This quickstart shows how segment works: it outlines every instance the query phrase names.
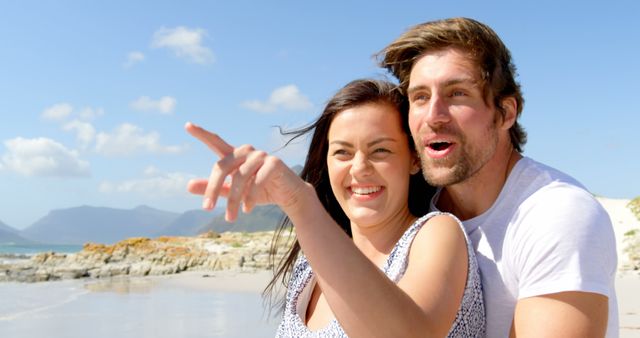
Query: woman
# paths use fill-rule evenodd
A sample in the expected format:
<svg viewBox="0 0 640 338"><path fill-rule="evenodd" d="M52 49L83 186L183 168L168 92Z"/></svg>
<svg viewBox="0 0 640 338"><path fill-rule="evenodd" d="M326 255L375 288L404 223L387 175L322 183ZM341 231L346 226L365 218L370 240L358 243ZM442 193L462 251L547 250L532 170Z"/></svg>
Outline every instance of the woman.
<svg viewBox="0 0 640 338"><path fill-rule="evenodd" d="M297 241L288 257L282 263L270 286L291 272L283 317L277 333L279 337L319 336L324 337L405 337L482 336L484 331L484 309L476 260L459 221L449 214L431 213L418 219L425 211L430 195L420 173L420 166L408 131L405 100L391 83L372 80L356 80L346 85L329 102L319 119L310 126L293 133L297 137L313 130L309 154L300 178L279 159L249 146L232 147L216 135L189 123L186 129L222 157L214 166L209 179L191 181L189 187L190 192L204 195L203 208L212 209L219 195L228 198L226 220L234 221L241 203L247 213L257 204L277 204L288 217L283 225L292 224L296 230Z"/></svg>

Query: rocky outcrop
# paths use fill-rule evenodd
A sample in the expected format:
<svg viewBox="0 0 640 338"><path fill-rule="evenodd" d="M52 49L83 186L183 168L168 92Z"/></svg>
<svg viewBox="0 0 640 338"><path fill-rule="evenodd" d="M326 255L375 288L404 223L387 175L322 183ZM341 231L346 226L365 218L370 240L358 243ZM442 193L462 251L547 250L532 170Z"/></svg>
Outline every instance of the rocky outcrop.
<svg viewBox="0 0 640 338"><path fill-rule="evenodd" d="M0 281L38 282L43 281L82 278L105 278L124 275L139 276L172 274L189 270L210 271L235 269L242 270L251 270L268 269L272 267L269 256L273 231L248 233L226 232L219 235L212 232L196 237L160 237L155 239L143 238L130 238L112 245L87 243L80 252L72 254L63 254L51 252L37 254L29 259L15 262L10 264L0 265ZM277 251L279 255L283 255L285 250L284 246L292 237L285 237Z"/></svg>

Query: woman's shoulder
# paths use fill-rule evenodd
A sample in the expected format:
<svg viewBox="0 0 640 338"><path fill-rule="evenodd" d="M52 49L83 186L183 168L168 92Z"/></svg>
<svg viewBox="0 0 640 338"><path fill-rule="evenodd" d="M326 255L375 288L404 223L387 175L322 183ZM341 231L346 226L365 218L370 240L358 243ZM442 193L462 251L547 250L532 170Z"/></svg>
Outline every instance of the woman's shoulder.
<svg viewBox="0 0 640 338"><path fill-rule="evenodd" d="M440 212L432 212L419 219L416 223L420 225L415 235L412 245L411 252L417 255L427 252L441 256L448 256L452 255L457 256L458 253L467 251L468 239L463 226L459 219L450 213Z"/></svg>
<svg viewBox="0 0 640 338"><path fill-rule="evenodd" d="M426 233L431 234L428 236L437 236L444 235L457 237L461 235L463 240L466 238L463 224L457 217L450 213L437 211L433 211L419 218L415 223L419 228L419 233Z"/></svg>

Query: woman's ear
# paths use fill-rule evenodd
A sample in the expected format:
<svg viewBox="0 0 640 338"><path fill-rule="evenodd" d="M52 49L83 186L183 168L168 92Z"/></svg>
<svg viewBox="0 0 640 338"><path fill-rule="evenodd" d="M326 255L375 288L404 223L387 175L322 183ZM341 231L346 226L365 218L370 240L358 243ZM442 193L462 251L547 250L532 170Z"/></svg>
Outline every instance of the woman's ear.
<svg viewBox="0 0 640 338"><path fill-rule="evenodd" d="M413 175L417 174L420 170L421 168L421 164L419 159L418 156L413 156L412 163L411 167L410 174Z"/></svg>

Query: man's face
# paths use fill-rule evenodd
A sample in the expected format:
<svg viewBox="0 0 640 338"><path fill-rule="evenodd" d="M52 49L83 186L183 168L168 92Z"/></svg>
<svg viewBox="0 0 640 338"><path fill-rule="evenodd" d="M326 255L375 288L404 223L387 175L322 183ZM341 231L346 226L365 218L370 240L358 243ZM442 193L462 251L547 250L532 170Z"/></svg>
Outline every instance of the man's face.
<svg viewBox="0 0 640 338"><path fill-rule="evenodd" d="M447 49L423 55L413 66L410 76L408 94L410 104L409 124L422 165L422 170L427 181L433 186L448 186L462 182L476 174L495 154L498 142L497 113L493 106L487 106L484 99L478 71L462 52L455 49Z"/></svg>

